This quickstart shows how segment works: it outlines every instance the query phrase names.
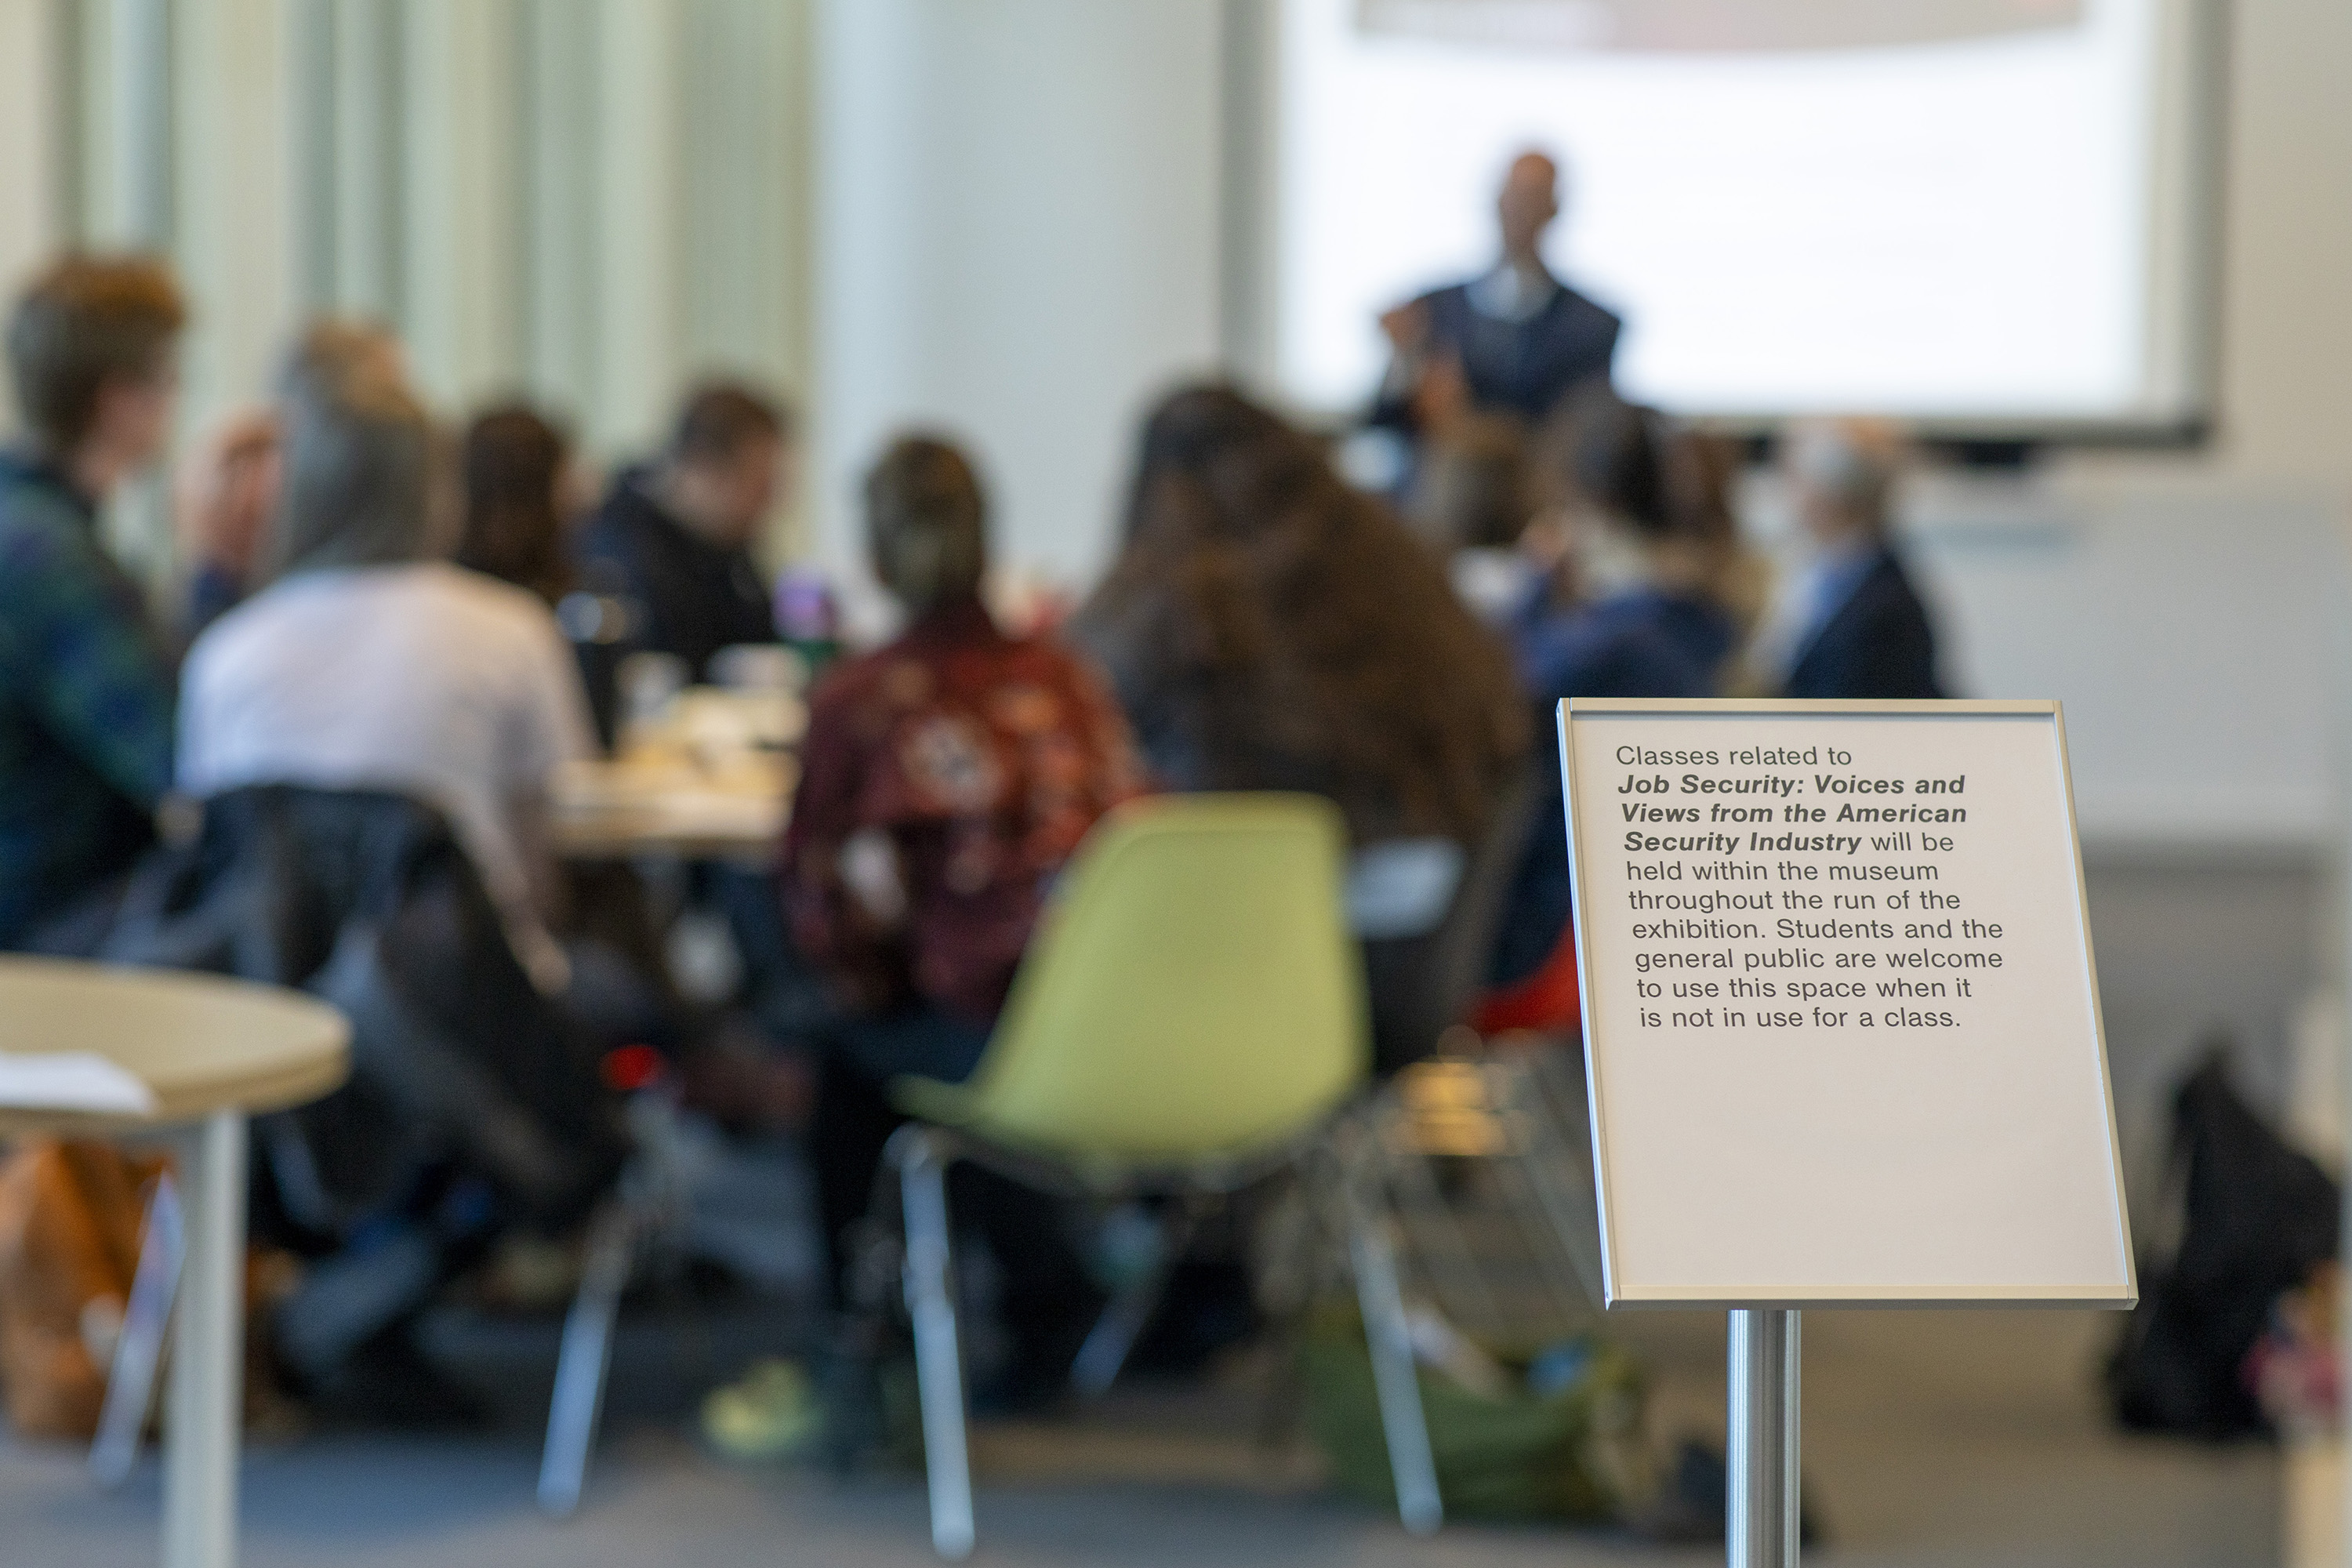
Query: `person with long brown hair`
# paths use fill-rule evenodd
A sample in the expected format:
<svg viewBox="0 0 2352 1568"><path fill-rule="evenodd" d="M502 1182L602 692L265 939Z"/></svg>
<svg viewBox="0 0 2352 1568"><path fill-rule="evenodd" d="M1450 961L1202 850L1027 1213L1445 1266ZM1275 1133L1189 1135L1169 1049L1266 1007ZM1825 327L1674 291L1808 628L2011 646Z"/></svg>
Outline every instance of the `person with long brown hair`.
<svg viewBox="0 0 2352 1568"><path fill-rule="evenodd" d="M1144 429L1121 555L1069 630L1107 668L1160 785L1176 790L1294 790L1328 796L1344 812L1357 852L1349 910L1365 946L1375 1061L1389 1068L1428 1054L1459 1014L1450 952L1482 945L1484 931L1470 932L1470 896L1522 780L1528 719L1504 647L1454 595L1443 563L1381 501L1346 485L1311 438L1227 387L1200 385L1166 398Z"/></svg>
<svg viewBox="0 0 2352 1568"><path fill-rule="evenodd" d="M578 509L568 505L570 444L562 429L527 405L512 404L488 409L472 419L463 437L461 464L465 496L463 524L455 556L456 563L530 590L552 606L562 599L574 580L567 550L568 513Z"/></svg>
<svg viewBox="0 0 2352 1568"><path fill-rule="evenodd" d="M1440 562L1382 502L1346 485L1311 438L1229 388L1211 385L1181 390L1160 404L1143 431L1121 553L1069 631L1108 669L1159 782L1181 790L1295 789L1326 795L1340 805L1358 846L1414 836L1475 842L1528 743L1526 716L1506 650L1455 599Z"/></svg>

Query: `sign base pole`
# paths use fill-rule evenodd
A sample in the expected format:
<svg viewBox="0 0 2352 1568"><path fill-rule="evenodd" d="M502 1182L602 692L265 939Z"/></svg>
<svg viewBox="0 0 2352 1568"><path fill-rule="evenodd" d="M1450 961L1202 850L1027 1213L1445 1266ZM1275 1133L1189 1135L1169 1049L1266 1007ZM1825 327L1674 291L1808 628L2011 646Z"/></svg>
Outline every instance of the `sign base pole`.
<svg viewBox="0 0 2352 1568"><path fill-rule="evenodd" d="M1728 1407L1727 1548L1728 1568L1795 1568L1799 1561L1801 1431L1801 1314L1795 1310L1733 1310L1728 1314Z"/></svg>

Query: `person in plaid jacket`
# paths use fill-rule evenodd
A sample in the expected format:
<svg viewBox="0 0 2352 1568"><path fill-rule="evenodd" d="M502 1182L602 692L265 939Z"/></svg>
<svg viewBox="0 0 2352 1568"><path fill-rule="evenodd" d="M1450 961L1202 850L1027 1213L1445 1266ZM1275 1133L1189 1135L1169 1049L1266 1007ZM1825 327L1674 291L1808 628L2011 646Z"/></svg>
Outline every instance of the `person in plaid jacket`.
<svg viewBox="0 0 2352 1568"><path fill-rule="evenodd" d="M177 393L173 350L184 314L176 288L163 268L148 260L72 258L52 268L21 299L8 325L5 353L25 433L0 455L0 949L22 946L39 925L128 866L152 839L152 814L172 782L174 690L169 658L137 586L104 551L98 535L98 510L113 489L162 456Z"/></svg>

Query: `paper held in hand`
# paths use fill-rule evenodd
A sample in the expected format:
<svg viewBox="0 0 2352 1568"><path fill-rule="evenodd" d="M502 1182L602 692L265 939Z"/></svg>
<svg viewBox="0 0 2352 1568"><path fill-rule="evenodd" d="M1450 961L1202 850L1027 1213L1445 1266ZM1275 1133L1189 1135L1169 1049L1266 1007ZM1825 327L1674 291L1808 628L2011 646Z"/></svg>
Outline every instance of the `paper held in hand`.
<svg viewBox="0 0 2352 1568"><path fill-rule="evenodd" d="M2126 1307L2137 1294L2061 720L2056 704L1575 700L1559 713L1607 1293L1610 1306L2039 1303Z"/></svg>
<svg viewBox="0 0 2352 1568"><path fill-rule="evenodd" d="M80 1052L19 1054L0 1052L0 1108L109 1115L146 1116L154 1114L159 1105L152 1090L137 1076L100 1056Z"/></svg>

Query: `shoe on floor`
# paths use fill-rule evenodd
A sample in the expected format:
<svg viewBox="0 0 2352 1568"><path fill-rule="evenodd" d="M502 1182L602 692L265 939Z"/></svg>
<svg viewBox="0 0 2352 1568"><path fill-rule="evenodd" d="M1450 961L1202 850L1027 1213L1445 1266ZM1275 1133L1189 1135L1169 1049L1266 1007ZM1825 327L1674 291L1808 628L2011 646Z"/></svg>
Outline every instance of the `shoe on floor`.
<svg viewBox="0 0 2352 1568"><path fill-rule="evenodd" d="M701 1411L702 1432L710 1447L724 1458L740 1462L773 1462L815 1452L824 1431L823 1405L814 1384L799 1363L765 1357L752 1364L741 1379L708 1395Z"/></svg>

